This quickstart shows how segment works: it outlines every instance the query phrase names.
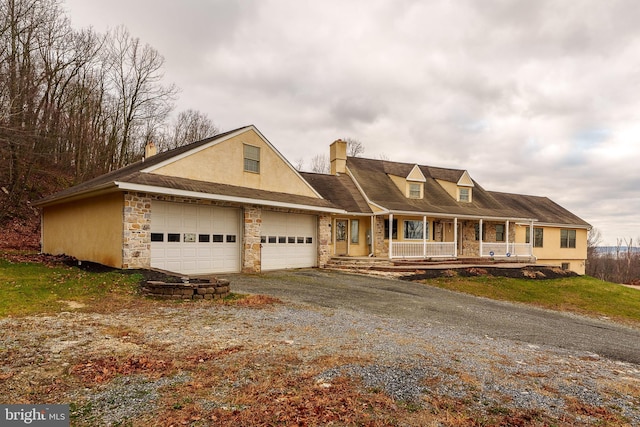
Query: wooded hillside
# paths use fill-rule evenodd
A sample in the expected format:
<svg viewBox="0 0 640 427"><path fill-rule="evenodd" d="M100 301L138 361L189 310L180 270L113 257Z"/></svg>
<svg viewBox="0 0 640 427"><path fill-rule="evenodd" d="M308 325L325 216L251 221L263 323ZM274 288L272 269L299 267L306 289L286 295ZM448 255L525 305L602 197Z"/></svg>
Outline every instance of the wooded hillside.
<svg viewBox="0 0 640 427"><path fill-rule="evenodd" d="M73 29L58 0L6 0L0 3L0 224L6 241L10 239L9 231L24 226L31 229L39 225L36 211L29 206L31 202L60 189L86 180L140 159L147 141L153 140L161 151L216 134L218 130L207 116L197 111L187 110L170 119L178 91L177 86L163 82L164 59L158 51L133 36L123 26L104 35L89 29Z"/></svg>

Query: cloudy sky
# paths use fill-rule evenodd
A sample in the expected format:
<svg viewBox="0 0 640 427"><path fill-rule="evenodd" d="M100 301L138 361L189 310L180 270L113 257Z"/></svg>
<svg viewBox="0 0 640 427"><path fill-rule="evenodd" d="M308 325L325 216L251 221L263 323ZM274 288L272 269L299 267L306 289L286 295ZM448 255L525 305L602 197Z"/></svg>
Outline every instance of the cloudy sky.
<svg viewBox="0 0 640 427"><path fill-rule="evenodd" d="M497 0L354 0L350 1L260 0L62 0L74 28L92 27L100 33L121 25L164 55L166 83L174 83L182 89L176 110L192 108L207 114L223 131L253 123L294 164L328 152L329 143L338 138L354 138L365 144L365 156L467 170L485 189L548 196L600 229L605 244L615 244L618 238L640 238L640 33L634 0L519 1Z"/></svg>

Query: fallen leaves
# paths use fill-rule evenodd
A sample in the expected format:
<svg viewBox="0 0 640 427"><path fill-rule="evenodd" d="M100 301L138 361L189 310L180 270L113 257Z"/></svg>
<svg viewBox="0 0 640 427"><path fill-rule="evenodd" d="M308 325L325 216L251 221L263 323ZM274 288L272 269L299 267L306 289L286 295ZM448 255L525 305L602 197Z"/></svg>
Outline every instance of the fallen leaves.
<svg viewBox="0 0 640 427"><path fill-rule="evenodd" d="M94 359L81 363L75 365L70 369L70 373L81 378L86 385L100 384L108 381L118 375L128 375L142 373L149 375L161 376L170 372L174 365L172 361L167 361L160 359L155 359L145 355L139 356L130 356L122 360L116 357L112 356Z"/></svg>

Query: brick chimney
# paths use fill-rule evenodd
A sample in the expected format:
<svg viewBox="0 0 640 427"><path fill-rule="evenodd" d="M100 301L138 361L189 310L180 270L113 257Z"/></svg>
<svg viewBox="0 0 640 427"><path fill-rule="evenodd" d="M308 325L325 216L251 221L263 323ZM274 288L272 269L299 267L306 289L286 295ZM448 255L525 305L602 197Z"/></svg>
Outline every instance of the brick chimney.
<svg viewBox="0 0 640 427"><path fill-rule="evenodd" d="M347 147L347 142L339 139L330 144L330 156L331 174L334 175L341 173L346 173Z"/></svg>
<svg viewBox="0 0 640 427"><path fill-rule="evenodd" d="M157 154L157 148L153 141L149 141L145 146L145 158L148 158L156 154Z"/></svg>

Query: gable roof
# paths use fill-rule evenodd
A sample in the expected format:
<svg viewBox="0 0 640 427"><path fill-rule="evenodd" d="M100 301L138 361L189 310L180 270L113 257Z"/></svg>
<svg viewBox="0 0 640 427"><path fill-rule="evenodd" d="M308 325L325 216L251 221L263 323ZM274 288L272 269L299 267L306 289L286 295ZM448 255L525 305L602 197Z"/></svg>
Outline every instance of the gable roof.
<svg viewBox="0 0 640 427"><path fill-rule="evenodd" d="M108 192L129 190L134 191L143 191L160 194L177 194L208 199L231 201L316 210L342 212L335 204L328 200L321 198L320 194L308 183L310 189L317 194L317 198L210 182L162 175L148 172L175 159L198 151L212 144L248 130L253 129L263 138L254 126L250 125L219 134L175 149L163 152L69 188L42 199L33 204L37 206L44 206L72 199ZM280 153L274 149L278 156L282 157Z"/></svg>
<svg viewBox="0 0 640 427"><path fill-rule="evenodd" d="M422 199L407 198L388 175L405 176L414 168L415 164L360 158L350 156L347 160L347 171L353 176L369 201L392 212L415 212L421 214L433 214L517 220L534 220L544 224L567 225L582 227L591 227L588 223L556 203L545 197L520 195L516 194L488 191L471 179L465 170L450 169L419 165L420 169L426 178L424 185L424 195ZM465 176L474 186L472 202L457 202L436 180L457 183Z"/></svg>
<svg viewBox="0 0 640 427"><path fill-rule="evenodd" d="M359 191L351 178L347 174L332 175L304 172L300 172L304 179L308 182L326 199L332 201L335 205L344 210L351 213L372 213L368 203Z"/></svg>

